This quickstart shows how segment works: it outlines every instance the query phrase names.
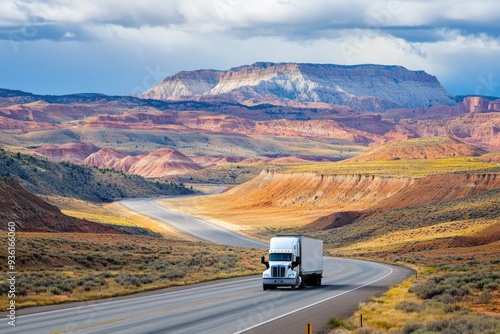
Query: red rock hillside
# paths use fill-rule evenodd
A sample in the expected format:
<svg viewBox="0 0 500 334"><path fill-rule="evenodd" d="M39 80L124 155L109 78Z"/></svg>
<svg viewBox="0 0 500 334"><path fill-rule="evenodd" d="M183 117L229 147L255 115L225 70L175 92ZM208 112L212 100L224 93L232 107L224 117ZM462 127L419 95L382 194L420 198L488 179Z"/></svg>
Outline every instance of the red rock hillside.
<svg viewBox="0 0 500 334"><path fill-rule="evenodd" d="M96 152L100 149L94 145L89 143L79 142L72 143L68 143L60 146L44 145L33 150L36 152L52 160L57 161L64 161L74 163L82 163L84 159L92 153Z"/></svg>
<svg viewBox="0 0 500 334"><path fill-rule="evenodd" d="M158 150L157 150L150 153L131 166L128 173L137 174L149 178L162 177L172 175L182 174L203 169L203 168L181 153L175 150L168 148L163 148Z"/></svg>
<svg viewBox="0 0 500 334"><path fill-rule="evenodd" d="M96 233L106 233L121 234L122 232L108 226L71 217L62 214L58 208L44 201L39 197L27 191L21 187L17 181L9 180L0 177L0 196L2 200L0 203L0 217L4 224L0 224L0 229L6 230L6 222L16 222L16 230L20 232L73 232Z"/></svg>
<svg viewBox="0 0 500 334"><path fill-rule="evenodd" d="M386 143L371 149L354 158L348 159L351 161L356 161L395 160L428 159L444 158L449 157L472 156L479 156L486 153L486 151L471 145L463 143L456 139L449 136L441 136L439 137L432 137L404 140L406 141L397 141Z"/></svg>

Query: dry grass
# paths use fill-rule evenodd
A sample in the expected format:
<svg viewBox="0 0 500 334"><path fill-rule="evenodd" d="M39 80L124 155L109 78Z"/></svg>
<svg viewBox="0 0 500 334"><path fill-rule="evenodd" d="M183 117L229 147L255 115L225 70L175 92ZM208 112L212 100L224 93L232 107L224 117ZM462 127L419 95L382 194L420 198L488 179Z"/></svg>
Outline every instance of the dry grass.
<svg viewBox="0 0 500 334"><path fill-rule="evenodd" d="M380 161L354 162L331 162L308 164L300 164L286 166L288 172L313 172L319 174L364 174L385 176L406 177L418 178L438 174L465 172L496 172L500 171L500 164L474 161L474 158L464 157L456 158L430 159L406 160Z"/></svg>
<svg viewBox="0 0 500 334"><path fill-rule="evenodd" d="M98 204L77 199L51 196L52 197L46 197L48 201L58 206L65 215L100 223L110 224L124 226L134 226L148 229L154 232L159 233L165 237L170 237L174 236L180 240L194 240L193 238L182 233L162 222L146 216L141 215L125 207L118 202L114 202L109 204Z"/></svg>
<svg viewBox="0 0 500 334"><path fill-rule="evenodd" d="M255 260L260 255L261 250L247 249L197 242L179 240L175 237L164 239L137 236L93 234L51 233L17 233L16 258L19 267L16 285L16 304L20 307L55 304L70 301L80 301L128 294L136 292L189 284L221 278L241 276L260 273L262 268ZM4 297L7 291L2 288L0 306L5 309L8 299ZM1 268L6 273L6 254L0 254ZM0 232L0 238L6 238L6 232ZM4 278L0 283L1 287L6 287Z"/></svg>

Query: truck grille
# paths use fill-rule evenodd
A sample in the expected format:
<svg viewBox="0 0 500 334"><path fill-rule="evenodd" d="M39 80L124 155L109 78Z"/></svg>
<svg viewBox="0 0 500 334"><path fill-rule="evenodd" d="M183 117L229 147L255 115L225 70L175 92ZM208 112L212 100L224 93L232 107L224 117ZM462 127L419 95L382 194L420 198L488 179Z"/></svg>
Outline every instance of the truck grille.
<svg viewBox="0 0 500 334"><path fill-rule="evenodd" d="M272 265L271 270L272 277L285 277L286 269L286 267L284 266L273 266Z"/></svg>

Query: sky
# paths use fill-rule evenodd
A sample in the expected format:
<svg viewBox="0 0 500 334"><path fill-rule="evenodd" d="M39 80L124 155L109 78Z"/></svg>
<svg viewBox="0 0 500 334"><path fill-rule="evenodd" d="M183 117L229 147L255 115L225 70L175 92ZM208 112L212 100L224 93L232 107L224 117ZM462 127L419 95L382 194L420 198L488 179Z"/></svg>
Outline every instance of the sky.
<svg viewBox="0 0 500 334"><path fill-rule="evenodd" d="M476 94L500 97L500 0L411 0L405 1L353 0L222 0L35 0L21 1L1 0L0 7L0 88L18 89L39 94L64 94L92 92L114 95L138 94L157 84L166 77L183 70L210 69L223 70L260 61L286 62L325 63L346 65L369 64L401 65L411 70L424 70L436 77L452 95Z"/></svg>

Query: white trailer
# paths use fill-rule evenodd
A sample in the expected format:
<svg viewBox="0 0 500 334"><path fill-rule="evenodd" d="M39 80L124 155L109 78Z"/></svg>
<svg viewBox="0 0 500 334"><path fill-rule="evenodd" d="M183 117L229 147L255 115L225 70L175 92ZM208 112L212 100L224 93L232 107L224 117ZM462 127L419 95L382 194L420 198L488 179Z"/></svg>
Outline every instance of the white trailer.
<svg viewBox="0 0 500 334"><path fill-rule="evenodd" d="M263 255L260 262L266 265L266 269L263 273L263 290L274 289L280 286L288 286L293 289L298 288L305 288L307 285L312 286L320 286L323 272L323 240L312 238L301 235L278 235L270 239L269 258L268 262Z"/></svg>

